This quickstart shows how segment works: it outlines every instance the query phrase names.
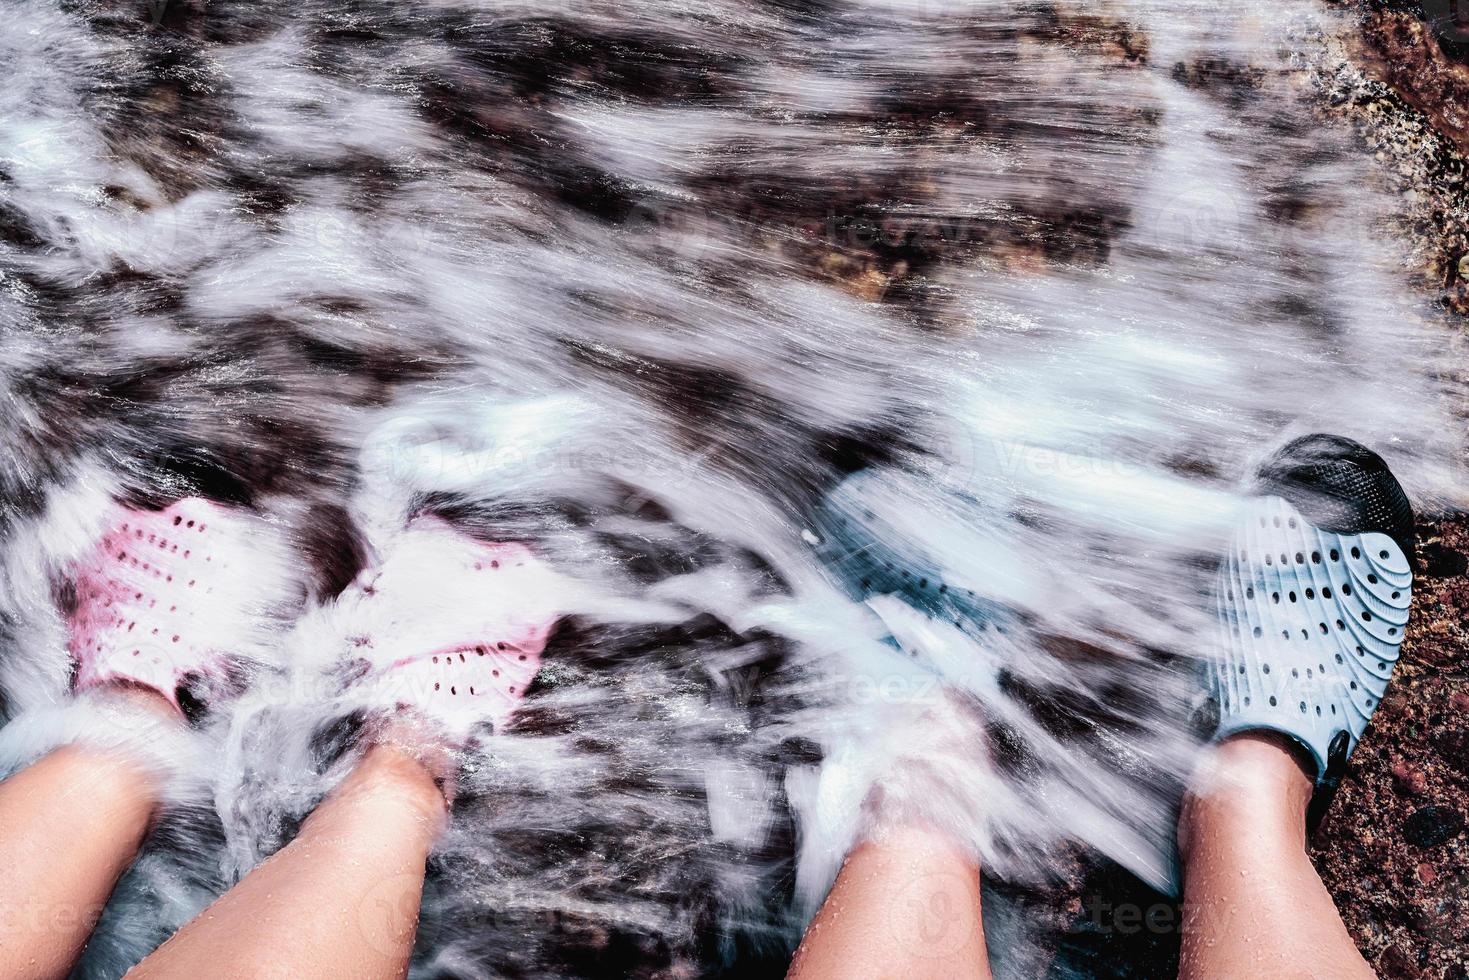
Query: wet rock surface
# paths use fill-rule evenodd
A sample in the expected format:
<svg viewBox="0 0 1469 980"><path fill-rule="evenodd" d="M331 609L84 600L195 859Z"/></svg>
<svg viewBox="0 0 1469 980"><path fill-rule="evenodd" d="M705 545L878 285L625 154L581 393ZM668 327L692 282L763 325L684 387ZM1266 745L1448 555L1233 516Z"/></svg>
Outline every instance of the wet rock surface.
<svg viewBox="0 0 1469 980"><path fill-rule="evenodd" d="M1420 524L1415 609L1394 684L1358 750L1328 817L1314 839L1311 853L1352 934L1369 962L1385 977L1461 979L1469 975L1469 837L1465 833L1469 795L1469 519L1456 515ZM1454 21L1454 5L1430 0L1421 4L1376 2L1343 6L1358 19L1359 32L1317 64L1315 78L1326 115L1348 119L1402 195L1404 229L1418 249L1425 292L1455 314L1469 313L1469 189L1464 158L1469 151L1469 22ZM1456 343L1457 316L1446 322L1446 343Z"/></svg>
<svg viewBox="0 0 1469 980"><path fill-rule="evenodd" d="M1419 573L1413 615L1395 681L1359 747L1329 811L1311 844L1312 857L1360 950L1382 977L1418 980L1462 980L1469 975L1469 741L1469 576L1458 557L1469 556L1469 519L1456 517L1421 523L1418 532ZM1022 896L1021 906L1055 923L1061 939L1050 976L1087 976L1161 980L1177 975L1181 912L1176 902L1148 889L1121 869L1079 854L1063 894Z"/></svg>
<svg viewBox="0 0 1469 980"><path fill-rule="evenodd" d="M1364 738L1326 818L1311 843L1312 857L1365 958L1383 977L1422 980L1469 979L1469 598L1469 516L1450 514L1431 517L1419 523L1414 611L1395 681ZM1469 24L1461 30L1443 20L1451 4L1339 4L1355 22L1355 30L1345 37L1323 38L1302 79L1317 92L1324 118L1350 124L1401 198L1398 229L1415 248L1416 274L1426 295L1449 312L1444 342L1457 343L1469 299ZM1178 906L1113 867L1081 854L1058 902L1069 916L1050 976L1083 975L1158 979L1175 977L1179 950Z"/></svg>
<svg viewBox="0 0 1469 980"><path fill-rule="evenodd" d="M1393 689L1366 734L1326 822L1313 843L1313 856L1362 952L1384 977L1462 978L1469 963L1469 839L1464 832L1469 802L1469 584L1461 558L1469 553L1469 520L1455 518L1419 527L1420 567L1413 618Z"/></svg>
<svg viewBox="0 0 1469 980"><path fill-rule="evenodd" d="M1450 4L1429 1L1429 11L1414 5L1340 4L1356 22L1356 30L1345 36L1326 39L1310 74L1326 115L1351 123L1366 149L1380 162L1382 174L1401 195L1401 229L1419 251L1420 275L1425 289L1456 313L1469 313L1469 180L1464 159L1469 150L1469 29L1461 41L1433 15Z"/></svg>

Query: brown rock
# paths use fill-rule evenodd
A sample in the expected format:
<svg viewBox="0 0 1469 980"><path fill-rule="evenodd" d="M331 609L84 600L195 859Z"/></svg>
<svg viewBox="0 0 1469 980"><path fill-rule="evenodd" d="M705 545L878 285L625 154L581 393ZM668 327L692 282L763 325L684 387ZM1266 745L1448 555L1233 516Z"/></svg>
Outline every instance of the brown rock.
<svg viewBox="0 0 1469 980"><path fill-rule="evenodd" d="M1394 786L1400 794L1411 796L1422 795L1427 789L1426 778L1422 772L1403 761L1399 761L1393 765L1391 770Z"/></svg>
<svg viewBox="0 0 1469 980"><path fill-rule="evenodd" d="M1378 969L1382 976L1394 980L1416 980L1423 976L1413 955L1402 947L1396 945L1387 948L1379 958Z"/></svg>
<svg viewBox="0 0 1469 980"><path fill-rule="evenodd" d="M1364 34L1378 59L1378 67L1391 85L1434 123L1436 129L1453 139L1462 147L1469 148L1469 126L1453 107L1464 105L1469 98L1469 69L1448 59L1433 32L1407 13L1382 12L1367 17Z"/></svg>

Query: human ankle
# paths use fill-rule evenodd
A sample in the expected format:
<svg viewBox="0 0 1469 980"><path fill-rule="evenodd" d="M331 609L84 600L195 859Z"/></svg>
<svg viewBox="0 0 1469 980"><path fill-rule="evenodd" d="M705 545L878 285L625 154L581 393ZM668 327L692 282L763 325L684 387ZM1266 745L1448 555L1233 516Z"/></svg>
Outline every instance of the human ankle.
<svg viewBox="0 0 1469 980"><path fill-rule="evenodd" d="M1304 842L1307 808L1316 784L1301 756L1286 737L1268 732L1248 732L1229 737L1214 747L1199 768L1182 805L1177 836L1181 855L1186 863L1190 850L1202 837L1240 833L1258 837L1267 832L1277 832L1281 840Z"/></svg>
<svg viewBox="0 0 1469 980"><path fill-rule="evenodd" d="M426 759L422 753L391 742L378 742L368 747L352 772L343 783L339 792L350 799L367 803L387 801L396 806L406 803L421 815L438 820L445 814L452 794L437 770L436 759Z"/></svg>

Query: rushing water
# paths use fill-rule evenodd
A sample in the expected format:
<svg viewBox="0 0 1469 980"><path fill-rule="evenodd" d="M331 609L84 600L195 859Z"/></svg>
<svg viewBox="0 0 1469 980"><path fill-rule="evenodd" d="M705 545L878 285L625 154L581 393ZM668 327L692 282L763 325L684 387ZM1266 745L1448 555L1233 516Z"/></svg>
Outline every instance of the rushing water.
<svg viewBox="0 0 1469 980"><path fill-rule="evenodd" d="M1017 4L971 0L684 0L383 4L163 0L117 3L7 2L0 37L0 376L5 402L0 482L10 535L4 689L10 714L57 695L65 681L52 610L36 600L54 544L33 517L79 487L192 488L255 504L291 527L312 564L317 599L346 581L371 538L430 497L487 532L528 539L582 583L518 729L471 757L454 827L432 865L416 968L422 976L776 973L853 834L856 809L872 780L900 770L937 818L973 840L997 884L1034 886L1065 870L1061 845L1074 841L1156 883L1164 874L1170 801L1192 758L1185 661L1198 647L1209 562L1237 505L1236 480L1285 436L1323 429L1359 438L1386 454L1422 507L1456 498L1458 437L1448 335L1414 287L1382 176L1313 103L1309 72L1335 16L1304 2ZM115 900L84 972L110 977L284 840L334 777L345 735L315 616L280 641L280 666L214 722L218 817L176 821ZM997 642L928 634L917 663L894 656L812 560L812 513L844 473L877 466L863 494L953 580L1014 610L1018 625ZM996 954L1022 977L1034 935L995 898ZM962 696L957 734L935 721L943 686Z"/></svg>

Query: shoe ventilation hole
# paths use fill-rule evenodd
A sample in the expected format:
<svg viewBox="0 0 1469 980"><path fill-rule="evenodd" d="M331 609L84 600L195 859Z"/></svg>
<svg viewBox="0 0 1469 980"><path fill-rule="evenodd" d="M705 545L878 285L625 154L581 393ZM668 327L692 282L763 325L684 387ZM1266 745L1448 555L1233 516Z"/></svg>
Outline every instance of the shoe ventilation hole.
<svg viewBox="0 0 1469 980"><path fill-rule="evenodd" d="M434 682L434 690L438 692L441 688L441 684L438 682Z"/></svg>
<svg viewBox="0 0 1469 980"><path fill-rule="evenodd" d="M1322 713L1320 705L1316 705L1315 708L1315 712L1318 717L1321 716Z"/></svg>
<svg viewBox="0 0 1469 980"><path fill-rule="evenodd" d="M1352 690L1357 690L1358 686L1357 682L1354 680L1349 682L1349 688Z"/></svg>
<svg viewBox="0 0 1469 980"><path fill-rule="evenodd" d="M1253 636L1256 638L1260 638L1262 634L1262 627L1256 626L1253 630Z"/></svg>
<svg viewBox="0 0 1469 980"><path fill-rule="evenodd" d="M1335 705L1333 704L1330 708L1332 714L1336 714L1337 713L1337 709Z"/></svg>
<svg viewBox="0 0 1469 980"><path fill-rule="evenodd" d="M1272 592L1272 601L1278 604L1280 600L1280 594L1277 592Z"/></svg>
<svg viewBox="0 0 1469 980"><path fill-rule="evenodd" d="M1350 596L1352 594L1352 590L1350 584L1343 584L1341 587L1341 591L1342 595L1346 596Z"/></svg>
<svg viewBox="0 0 1469 980"><path fill-rule="evenodd" d="M1254 590L1253 586L1249 586L1246 591L1246 596L1249 600L1254 598Z"/></svg>
<svg viewBox="0 0 1469 980"><path fill-rule="evenodd" d="M1243 698L1243 703L1245 706L1249 706L1251 702L1251 698L1248 695Z"/></svg>
<svg viewBox="0 0 1469 980"><path fill-rule="evenodd" d="M1366 706L1370 708L1374 705L1374 699L1369 697L1365 701Z"/></svg>
<svg viewBox="0 0 1469 980"><path fill-rule="evenodd" d="M1281 553L1280 558L1280 564L1284 566L1289 563L1289 559L1286 553Z"/></svg>
<svg viewBox="0 0 1469 980"><path fill-rule="evenodd" d="M1339 552L1335 549L1331 549L1329 553L1330 559L1332 562L1336 562L1340 560Z"/></svg>
<svg viewBox="0 0 1469 980"><path fill-rule="evenodd" d="M1269 697L1269 704L1273 707L1277 705L1277 698L1273 695Z"/></svg>
<svg viewBox="0 0 1469 980"><path fill-rule="evenodd" d="M1246 672L1246 668L1244 665L1240 665L1238 669L1239 673L1243 676Z"/></svg>
<svg viewBox="0 0 1469 980"><path fill-rule="evenodd" d="M1265 560L1267 566L1273 565L1273 559L1271 555L1267 554Z"/></svg>
<svg viewBox="0 0 1469 980"><path fill-rule="evenodd" d="M1304 555L1298 551L1295 556L1295 560L1297 564L1304 564Z"/></svg>
<svg viewBox="0 0 1469 980"><path fill-rule="evenodd" d="M1295 603L1297 600L1296 592L1292 591L1288 593L1288 598L1291 603Z"/></svg>
<svg viewBox="0 0 1469 980"><path fill-rule="evenodd" d="M1364 610L1362 613L1362 617L1364 621L1371 621L1372 617L1370 611Z"/></svg>
<svg viewBox="0 0 1469 980"><path fill-rule="evenodd" d="M1355 546L1351 550L1351 555L1353 559L1359 559L1361 555L1360 549Z"/></svg>
<svg viewBox="0 0 1469 980"><path fill-rule="evenodd" d="M1308 587L1305 591L1305 598L1310 600L1315 598L1315 594L1314 589Z"/></svg>
<svg viewBox="0 0 1469 980"><path fill-rule="evenodd" d="M1263 673L1268 675L1271 671L1270 664L1266 663L1262 665Z"/></svg>
<svg viewBox="0 0 1469 980"><path fill-rule="evenodd" d="M1307 703L1304 701L1300 701L1299 704L1300 711L1303 713L1307 713Z"/></svg>
<svg viewBox="0 0 1469 980"><path fill-rule="evenodd" d="M1291 674L1293 678L1299 678L1299 673L1298 669L1292 668Z"/></svg>
<svg viewBox="0 0 1469 980"><path fill-rule="evenodd" d="M1325 599L1331 599L1331 591L1329 587L1323 587L1321 595Z"/></svg>
<svg viewBox="0 0 1469 980"><path fill-rule="evenodd" d="M1344 630L1345 626L1344 621L1339 618L1336 622L1337 630Z"/></svg>
<svg viewBox="0 0 1469 980"><path fill-rule="evenodd" d="M1311 559L1314 564L1320 564L1321 560L1321 556L1319 551L1313 551L1311 554Z"/></svg>
<svg viewBox="0 0 1469 980"><path fill-rule="evenodd" d="M1378 580L1375 574L1369 573L1367 579L1370 584L1377 584Z"/></svg>
<svg viewBox="0 0 1469 980"><path fill-rule="evenodd" d="M1394 591L1391 595L1392 599L1396 600L1401 597L1401 591Z"/></svg>
<svg viewBox="0 0 1469 980"><path fill-rule="evenodd" d="M1327 626L1324 622L1318 624L1320 631L1323 635L1327 635L1329 631Z"/></svg>

